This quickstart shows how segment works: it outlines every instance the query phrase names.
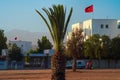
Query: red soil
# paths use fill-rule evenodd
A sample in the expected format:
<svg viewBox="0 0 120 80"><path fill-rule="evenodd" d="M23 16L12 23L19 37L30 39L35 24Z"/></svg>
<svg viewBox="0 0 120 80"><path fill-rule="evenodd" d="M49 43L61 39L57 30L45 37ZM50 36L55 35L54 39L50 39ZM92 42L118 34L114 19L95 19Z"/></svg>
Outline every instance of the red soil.
<svg viewBox="0 0 120 80"><path fill-rule="evenodd" d="M72 70L66 70L66 80L120 80L120 69L100 69L88 70L80 69L78 70L76 71L78 72L72 72ZM51 76L51 70L0 70L0 80L50 80Z"/></svg>

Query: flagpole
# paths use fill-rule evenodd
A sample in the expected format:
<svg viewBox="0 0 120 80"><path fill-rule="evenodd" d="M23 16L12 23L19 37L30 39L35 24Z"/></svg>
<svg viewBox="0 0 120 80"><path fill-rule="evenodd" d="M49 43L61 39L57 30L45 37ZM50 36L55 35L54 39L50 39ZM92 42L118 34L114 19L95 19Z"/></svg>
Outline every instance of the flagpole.
<svg viewBox="0 0 120 80"><path fill-rule="evenodd" d="M94 17L94 10L91 15L91 19L95 18Z"/></svg>
<svg viewBox="0 0 120 80"><path fill-rule="evenodd" d="M92 7L92 15L91 19L95 18L94 17L94 7Z"/></svg>
<svg viewBox="0 0 120 80"><path fill-rule="evenodd" d="M93 5L91 5L85 8L85 13L90 13L90 18L93 19L94 13L94 9ZM85 35L86 33L85 38L86 40L86 34L87 36L86 32L86 28L85 31Z"/></svg>

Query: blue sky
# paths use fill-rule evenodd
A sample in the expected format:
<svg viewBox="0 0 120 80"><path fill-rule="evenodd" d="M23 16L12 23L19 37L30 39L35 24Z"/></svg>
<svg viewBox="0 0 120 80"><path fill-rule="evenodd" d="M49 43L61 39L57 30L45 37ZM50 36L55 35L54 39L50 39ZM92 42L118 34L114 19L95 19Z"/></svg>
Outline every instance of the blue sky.
<svg viewBox="0 0 120 80"><path fill-rule="evenodd" d="M43 21L35 11L35 8L44 14L44 12L42 10L43 7L47 8L52 6L54 4L63 4L67 9L68 12L72 6L73 8L73 12L68 28L69 32L71 29L71 25L77 22L80 22L84 20L92 18L91 17L92 14L93 16L93 18L100 18L104 19L105 18L116 19L120 19L120 0L0 0L0 29L6 30L4 31L6 32L15 29L25 30L33 32L47 32L48 30L44 22ZM84 8L90 5L93 4L94 6L94 13L86 13L84 12Z"/></svg>

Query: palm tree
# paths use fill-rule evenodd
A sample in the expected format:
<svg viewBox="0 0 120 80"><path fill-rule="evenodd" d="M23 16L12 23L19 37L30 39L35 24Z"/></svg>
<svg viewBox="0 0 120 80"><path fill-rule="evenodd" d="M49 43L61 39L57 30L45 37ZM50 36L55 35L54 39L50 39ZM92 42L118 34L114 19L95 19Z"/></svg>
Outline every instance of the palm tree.
<svg viewBox="0 0 120 80"><path fill-rule="evenodd" d="M63 42L66 32L68 24L70 20L72 13L73 9L71 8L67 18L66 17L66 10L63 5L59 5L61 4L57 5L53 5L52 8L46 9L47 8L43 8L43 11L46 13L49 20L48 22L47 20L37 9L36 11L44 21L46 24L49 30L53 40L55 47L55 52L53 56L52 55L51 63L52 75L51 80L65 80L65 55L64 55L62 50Z"/></svg>

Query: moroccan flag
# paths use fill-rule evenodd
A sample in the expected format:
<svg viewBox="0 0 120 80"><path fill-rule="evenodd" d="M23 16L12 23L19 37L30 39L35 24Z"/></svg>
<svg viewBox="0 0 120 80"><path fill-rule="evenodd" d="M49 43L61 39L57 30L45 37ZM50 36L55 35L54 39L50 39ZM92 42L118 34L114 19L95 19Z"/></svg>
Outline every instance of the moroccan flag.
<svg viewBox="0 0 120 80"><path fill-rule="evenodd" d="M16 40L17 40L17 37L13 38Z"/></svg>
<svg viewBox="0 0 120 80"><path fill-rule="evenodd" d="M85 11L86 13L90 13L93 12L93 5L91 5L87 7L86 6Z"/></svg>

